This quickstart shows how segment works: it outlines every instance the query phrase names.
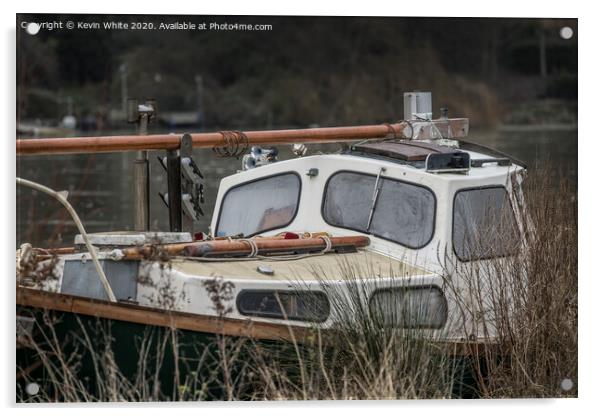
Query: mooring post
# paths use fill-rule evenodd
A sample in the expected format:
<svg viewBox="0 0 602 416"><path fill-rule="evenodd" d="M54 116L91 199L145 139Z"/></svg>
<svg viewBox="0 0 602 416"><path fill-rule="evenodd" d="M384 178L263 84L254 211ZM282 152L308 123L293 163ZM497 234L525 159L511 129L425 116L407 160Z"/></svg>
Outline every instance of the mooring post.
<svg viewBox="0 0 602 416"><path fill-rule="evenodd" d="M136 151L136 157L134 161L134 229L137 231L148 231L150 227L150 167L148 157L148 151L144 150ZM148 125L156 116L154 100L147 100L145 104L138 104L137 100L128 100L128 122L137 123L139 135L144 136L148 135Z"/></svg>

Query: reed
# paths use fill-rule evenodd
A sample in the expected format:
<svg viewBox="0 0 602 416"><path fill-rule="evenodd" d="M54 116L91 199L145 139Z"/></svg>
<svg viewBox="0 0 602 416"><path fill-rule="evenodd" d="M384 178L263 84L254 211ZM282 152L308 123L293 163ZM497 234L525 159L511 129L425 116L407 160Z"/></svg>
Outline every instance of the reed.
<svg viewBox="0 0 602 416"><path fill-rule="evenodd" d="M488 316L491 322L484 338L498 347L480 355L477 369L480 394L484 397L577 397L578 332L577 328L578 306L577 191L575 185L557 173L542 168L530 172L525 184L525 207L521 216L530 223L526 242L517 256L496 259L483 268L452 264L459 273L459 281L469 288L473 306L465 308L467 321L478 321L479 317Z"/></svg>

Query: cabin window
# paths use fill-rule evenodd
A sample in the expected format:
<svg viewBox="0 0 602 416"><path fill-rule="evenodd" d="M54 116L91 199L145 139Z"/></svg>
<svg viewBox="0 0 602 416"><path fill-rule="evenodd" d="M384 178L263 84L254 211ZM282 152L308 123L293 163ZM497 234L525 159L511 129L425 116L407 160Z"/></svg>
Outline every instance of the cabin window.
<svg viewBox="0 0 602 416"><path fill-rule="evenodd" d="M223 199L216 229L215 236L229 236L238 235L251 236L262 232L287 226L293 221L297 211L300 197L301 181L298 175L294 173L287 173L263 178L232 187L226 193Z"/></svg>
<svg viewBox="0 0 602 416"><path fill-rule="evenodd" d="M410 248L416 249L425 246L432 238L434 231L436 201L433 192L426 187L387 178L353 172L340 172L332 175L326 186L322 213L325 221L331 225L367 233L390 240Z"/></svg>
<svg viewBox="0 0 602 416"><path fill-rule="evenodd" d="M447 319L447 303L444 295L440 288L433 286L431 287L405 287L381 289L377 290L370 299L369 306L371 316L375 321L383 326L409 328L428 328L439 329L443 327Z"/></svg>
<svg viewBox="0 0 602 416"><path fill-rule="evenodd" d="M490 187L461 190L457 192L454 199L453 226L453 248L458 258L463 261L467 261L506 256L515 253L520 242L516 221L507 191L504 187Z"/></svg>
<svg viewBox="0 0 602 416"><path fill-rule="evenodd" d="M313 322L323 322L328 318L330 311L330 305L326 294L320 291L314 291L300 290L296 291L266 290L243 290L237 297L236 303L239 312L243 315L281 319L299 320Z"/></svg>

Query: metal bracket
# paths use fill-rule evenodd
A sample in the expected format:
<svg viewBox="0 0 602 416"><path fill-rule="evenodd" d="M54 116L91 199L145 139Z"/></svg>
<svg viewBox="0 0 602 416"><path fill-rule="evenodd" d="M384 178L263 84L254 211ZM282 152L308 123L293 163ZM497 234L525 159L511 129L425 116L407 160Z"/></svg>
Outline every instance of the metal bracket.
<svg viewBox="0 0 602 416"><path fill-rule="evenodd" d="M175 232L187 231L194 234L194 222L199 220L203 213L201 206L204 201L203 186L202 182L203 177L192 157L192 137L188 134L184 134L180 141L180 148L176 150L168 150L165 158L159 160L167 172L168 190L167 194L160 194L161 199L165 202L169 210L170 231Z"/></svg>

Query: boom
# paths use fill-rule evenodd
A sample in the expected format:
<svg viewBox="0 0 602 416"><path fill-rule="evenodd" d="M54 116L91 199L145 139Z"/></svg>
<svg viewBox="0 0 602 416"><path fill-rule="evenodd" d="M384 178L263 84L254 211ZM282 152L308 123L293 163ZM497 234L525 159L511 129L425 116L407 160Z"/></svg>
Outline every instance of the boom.
<svg viewBox="0 0 602 416"><path fill-rule="evenodd" d="M252 131L245 132L237 131L227 131L190 134L193 146L197 148L212 148L217 149L234 145L244 147L263 144L321 143L353 141L371 139L413 139L465 137L468 132L468 119L460 118L456 119L419 120L406 121L390 124L282 130ZM177 150L180 145L181 134L160 134L156 135L135 135L59 138L20 139L16 141L16 155L91 153L100 153L147 150Z"/></svg>

